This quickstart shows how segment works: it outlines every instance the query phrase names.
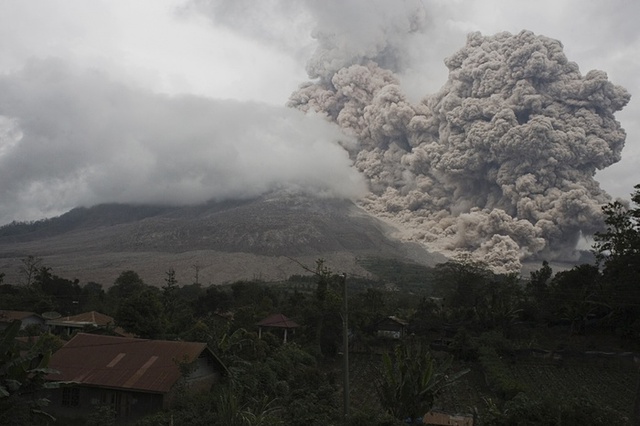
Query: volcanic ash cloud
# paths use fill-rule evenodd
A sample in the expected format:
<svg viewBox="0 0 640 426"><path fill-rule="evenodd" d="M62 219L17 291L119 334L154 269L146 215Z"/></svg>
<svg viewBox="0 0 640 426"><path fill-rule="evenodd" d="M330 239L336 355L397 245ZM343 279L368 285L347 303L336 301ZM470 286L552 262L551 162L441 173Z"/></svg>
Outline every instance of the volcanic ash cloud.
<svg viewBox="0 0 640 426"><path fill-rule="evenodd" d="M492 36L470 33L465 47L444 61L449 71L449 79L439 92L416 105L407 100L394 73L372 60L362 59L314 82L305 84L291 96L290 106L306 111L320 112L358 140L358 147L348 147L356 167L370 180L371 193L362 200L363 207L377 215L394 221L407 231L407 238L450 252L469 251L498 270L515 271L521 266L520 261L526 257L566 258L571 255L580 233L591 234L602 224L601 205L611 200L594 179L595 172L620 160L626 134L613 115L628 103L630 96L626 90L609 82L604 71L591 71L583 76L576 64L567 60L559 41L524 31L516 35L502 33Z"/></svg>

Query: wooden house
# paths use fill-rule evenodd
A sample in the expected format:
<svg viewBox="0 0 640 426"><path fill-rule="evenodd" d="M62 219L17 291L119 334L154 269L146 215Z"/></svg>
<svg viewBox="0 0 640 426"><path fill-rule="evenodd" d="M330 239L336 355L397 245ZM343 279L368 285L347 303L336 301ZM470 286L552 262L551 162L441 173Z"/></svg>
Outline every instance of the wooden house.
<svg viewBox="0 0 640 426"><path fill-rule="evenodd" d="M47 379L53 381L72 381L77 385L51 390L48 396L51 402L50 409L52 413L72 417L84 417L93 412L100 405L109 405L114 409L120 422L127 422L170 406L177 393L185 389L210 390L227 372L226 368L214 353L204 343L152 340L109 336L79 333L52 355L49 366L60 374L50 374Z"/></svg>
<svg viewBox="0 0 640 426"><path fill-rule="evenodd" d="M405 337L407 333L407 328L408 322L394 316L390 316L385 318L384 318L376 323L375 328L376 334L378 337L396 339L401 339Z"/></svg>
<svg viewBox="0 0 640 426"><path fill-rule="evenodd" d="M0 330L4 330L10 325L12 321L17 320L21 322L20 329L24 329L30 325L36 325L42 327L46 321L41 316L35 313L26 311L22 311L0 310Z"/></svg>

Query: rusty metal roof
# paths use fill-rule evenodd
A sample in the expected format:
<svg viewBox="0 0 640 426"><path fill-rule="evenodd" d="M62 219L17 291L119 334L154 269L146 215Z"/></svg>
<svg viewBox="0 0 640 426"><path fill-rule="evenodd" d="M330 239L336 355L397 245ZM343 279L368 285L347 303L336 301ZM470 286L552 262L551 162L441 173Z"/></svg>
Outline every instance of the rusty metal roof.
<svg viewBox="0 0 640 426"><path fill-rule="evenodd" d="M181 376L178 362L190 362L198 358L207 347L205 343L165 341L96 335L79 333L52 355L49 366L62 374L50 374L47 379L57 381L71 381L90 386L127 389L157 393L167 393Z"/></svg>
<svg viewBox="0 0 640 426"><path fill-rule="evenodd" d="M96 311L87 312L72 316L64 317L57 320L58 321L81 322L89 322L95 324L99 326L105 326L114 323L114 319L110 316L106 315Z"/></svg>
<svg viewBox="0 0 640 426"><path fill-rule="evenodd" d="M0 322L9 322L15 320L22 320L32 316L39 318L42 318L37 314L32 312L24 311L20 311L0 310Z"/></svg>
<svg viewBox="0 0 640 426"><path fill-rule="evenodd" d="M274 314L270 316L257 323L258 326L267 327L288 328L286 329L296 328L300 326L293 321L282 314Z"/></svg>
<svg viewBox="0 0 640 426"><path fill-rule="evenodd" d="M91 311L71 316L63 317L47 321L49 324L56 325L87 325L92 324L96 326L102 326L104 327L114 323L114 319L110 316L101 313L96 311Z"/></svg>

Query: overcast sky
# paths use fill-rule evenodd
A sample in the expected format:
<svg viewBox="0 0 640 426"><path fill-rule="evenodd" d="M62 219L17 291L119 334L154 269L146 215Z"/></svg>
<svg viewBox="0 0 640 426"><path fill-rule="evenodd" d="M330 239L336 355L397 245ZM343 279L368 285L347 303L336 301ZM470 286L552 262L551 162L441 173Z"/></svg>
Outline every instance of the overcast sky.
<svg viewBox="0 0 640 426"><path fill-rule="evenodd" d="M212 198L255 195L291 183L332 195L357 197L365 191L365 181L351 168L348 154L338 145L352 143L324 120L284 107L291 93L308 78L306 67L317 46L313 33L316 29L374 26L385 19L390 2L342 0L345 9L318 7L318 2L264 0L258 1L155 0L139 1L109 0L5 0L0 3L0 224L60 214L74 206L108 202L197 202ZM613 83L623 86L632 94L631 102L616 115L628 135L621 162L596 175L603 188L613 196L626 198L640 180L640 26L640 3L636 0L581 1L577 0L425 0L418 3L423 7L427 30L408 51L413 52L400 76L403 89L414 102L438 90L448 78L443 60L464 46L467 33L476 30L488 35L503 31L517 33L523 28L562 41L568 59L577 63L583 74L594 68L605 71ZM373 37L375 33L359 32L353 36Z"/></svg>

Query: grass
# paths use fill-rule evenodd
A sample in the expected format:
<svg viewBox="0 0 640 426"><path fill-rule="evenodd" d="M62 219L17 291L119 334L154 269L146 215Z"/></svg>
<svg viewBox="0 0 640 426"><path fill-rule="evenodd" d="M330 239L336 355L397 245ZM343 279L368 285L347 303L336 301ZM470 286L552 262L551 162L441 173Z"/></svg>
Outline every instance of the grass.
<svg viewBox="0 0 640 426"><path fill-rule="evenodd" d="M638 383L638 369L630 363L608 359L569 359L558 365L539 362L520 362L510 365L509 369L514 378L524 385L527 393L531 398L545 398L560 401L569 397L585 398L605 407L609 407L627 416L632 415L636 387Z"/></svg>
<svg viewBox="0 0 640 426"><path fill-rule="evenodd" d="M513 377L522 384L525 392L531 399L545 399L561 403L571 398L584 398L604 407L609 407L629 418L632 414L636 388L640 375L637 368L630 362L601 358L592 359L578 358L568 358L560 364L534 358L525 358L505 362L506 367ZM488 387L480 362L463 363L455 361L452 367L455 371L469 367L470 372L444 391L435 402L435 407L451 413L470 413L477 411L481 418L487 407L487 400L499 401L499 397ZM383 410L378 401L374 383L381 361L380 355L373 354L351 353L350 360L351 406L357 410L379 412ZM436 357L446 355L434 353Z"/></svg>

